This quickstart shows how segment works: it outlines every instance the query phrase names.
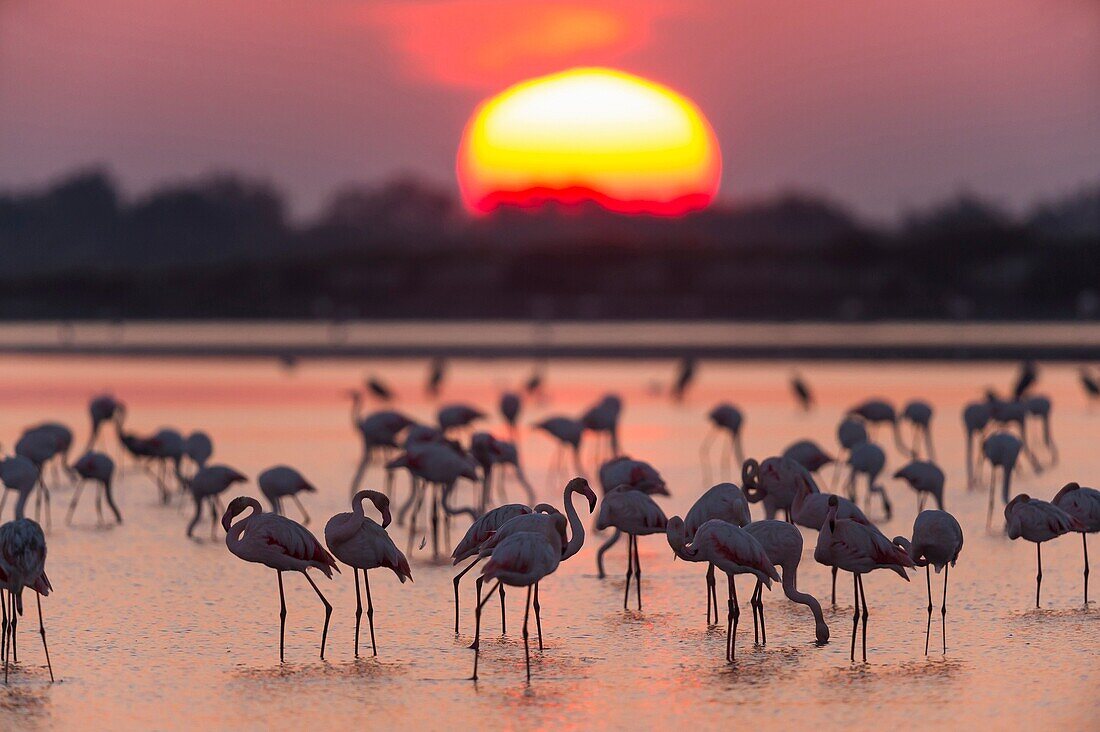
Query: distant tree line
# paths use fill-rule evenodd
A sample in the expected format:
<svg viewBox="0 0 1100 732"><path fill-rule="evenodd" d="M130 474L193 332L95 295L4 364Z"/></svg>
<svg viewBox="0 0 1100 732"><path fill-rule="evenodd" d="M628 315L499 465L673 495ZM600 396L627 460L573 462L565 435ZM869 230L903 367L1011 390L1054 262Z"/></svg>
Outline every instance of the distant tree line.
<svg viewBox="0 0 1100 732"><path fill-rule="evenodd" d="M593 207L502 210L489 217L470 218L449 194L409 180L339 191L313 220L292 222L283 196L271 184L228 174L165 187L133 200L125 200L107 172L83 171L44 190L0 194L0 318L429 318L484 317L556 318L935 319L1096 318L1100 312L1100 184L1015 217L973 196L963 195L910 215L891 229L867 224L836 203L815 196L792 194L753 204L723 205L680 219L617 216Z"/></svg>

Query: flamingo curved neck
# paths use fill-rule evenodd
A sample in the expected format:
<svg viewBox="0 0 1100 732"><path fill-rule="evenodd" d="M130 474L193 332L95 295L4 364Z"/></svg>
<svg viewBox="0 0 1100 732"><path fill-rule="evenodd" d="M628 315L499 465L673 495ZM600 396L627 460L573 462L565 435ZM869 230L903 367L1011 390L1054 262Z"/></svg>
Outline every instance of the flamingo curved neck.
<svg viewBox="0 0 1100 732"><path fill-rule="evenodd" d="M815 597L807 593L800 592L797 587L797 563L793 566L782 568L782 584L785 596L793 602L807 606L811 611L819 628L826 625L820 603Z"/></svg>
<svg viewBox="0 0 1100 732"><path fill-rule="evenodd" d="M570 538L563 551L562 560L568 559L580 551L585 539L585 529L573 502L573 497L577 491L571 488L567 488L564 495L563 500L567 518L570 528Z"/></svg>
<svg viewBox="0 0 1100 732"><path fill-rule="evenodd" d="M232 541L233 545L240 542L244 532L250 519L262 511L258 502L251 498L247 505L252 511L247 515L239 519L236 523L231 525L230 529L227 531L226 540L228 545Z"/></svg>

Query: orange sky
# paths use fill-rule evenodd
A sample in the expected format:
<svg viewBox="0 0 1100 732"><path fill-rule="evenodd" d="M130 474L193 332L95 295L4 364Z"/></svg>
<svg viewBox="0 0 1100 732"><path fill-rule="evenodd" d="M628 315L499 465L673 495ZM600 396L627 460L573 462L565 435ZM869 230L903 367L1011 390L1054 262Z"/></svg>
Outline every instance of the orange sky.
<svg viewBox="0 0 1100 732"><path fill-rule="evenodd" d="M454 154L467 117L480 99L522 78L578 65L609 65L654 79L690 96L708 116L723 147L723 197L747 198L797 186L834 195L873 215L888 216L966 188L1014 207L1100 178L1100 4L1094 0L926 0L915 4L880 0L792 0L778 4L751 0L395 0L218 0L0 0L0 188L40 183L79 165L101 162L111 165L131 192L159 182L226 168L269 177L291 194L300 211L310 212L339 184L412 172L453 185Z"/></svg>

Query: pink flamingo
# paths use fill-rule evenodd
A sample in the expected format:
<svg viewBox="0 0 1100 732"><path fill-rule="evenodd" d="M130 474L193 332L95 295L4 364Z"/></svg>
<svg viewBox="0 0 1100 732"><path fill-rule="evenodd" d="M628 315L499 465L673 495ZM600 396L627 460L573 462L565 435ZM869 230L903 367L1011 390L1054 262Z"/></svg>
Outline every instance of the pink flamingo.
<svg viewBox="0 0 1100 732"><path fill-rule="evenodd" d="M962 415L966 437L967 487L972 490L975 485L975 469L974 448L975 438L982 439L991 417L991 408L987 402L972 402L965 406Z"/></svg>
<svg viewBox="0 0 1100 732"><path fill-rule="evenodd" d="M928 460L934 461L935 457L930 428L931 421L934 413L933 407L925 400L915 399L907 403L901 412L901 419L910 423L913 429L913 445L909 453L915 460L919 454L919 443L922 436Z"/></svg>
<svg viewBox="0 0 1100 732"><path fill-rule="evenodd" d="M802 486L796 494L792 506L791 515L795 524L819 531L827 519L830 498L838 498L838 518L849 519L873 528L872 524L854 502L833 494L812 491L813 486L807 483ZM831 605L836 606L836 590L837 566L832 566Z"/></svg>
<svg viewBox="0 0 1100 732"><path fill-rule="evenodd" d="M412 420L399 412L391 410L382 410L363 416L362 411L362 395L357 391L352 391L351 422L361 438L362 454L351 483L350 492L354 493L367 472L375 453L379 453L382 461L386 462L390 450L396 450L398 436L413 424ZM386 469L386 493L390 494L392 487L392 471Z"/></svg>
<svg viewBox="0 0 1100 732"><path fill-rule="evenodd" d="M728 663L734 662L736 632L740 614L734 578L738 574L752 574L770 590L772 581L781 579L758 540L744 529L728 522L716 519L709 520L699 527L689 544L684 521L677 516L667 521L666 537L675 554L686 561L711 563L727 574L728 596L726 659Z"/></svg>
<svg viewBox="0 0 1100 732"><path fill-rule="evenodd" d="M357 602L355 629L355 657L359 658L359 637L363 609L357 574L362 571L367 603L367 617L370 630L373 656L377 656L377 650L373 620L374 610L369 584L368 570L382 567L391 569L403 585L406 579L412 580L411 570L407 559L390 538L386 530L391 521L388 496L372 490L363 490L356 493L351 502L353 511L334 515L327 523L325 529L325 541L332 555L353 568ZM363 501L370 499L381 515L382 521L381 526L364 515Z"/></svg>
<svg viewBox="0 0 1100 732"><path fill-rule="evenodd" d="M0 589L8 591L9 603L3 608L5 684L8 680L9 666L9 650L14 656L18 618L23 612L22 592L25 587L29 587L35 591L41 636L50 677L54 681L44 626L41 605L41 597L47 595L53 588L44 571L47 549L43 531L37 523L29 519L22 518L3 524L0 528Z"/></svg>
<svg viewBox="0 0 1100 732"><path fill-rule="evenodd" d="M295 503L302 515L302 523L308 526L310 519L309 515L297 495L299 492L314 493L317 489L295 469L284 465L278 465L264 471L257 477L257 483L261 491L270 503L275 514L283 515L282 506L282 497L288 497Z"/></svg>
<svg viewBox="0 0 1100 732"><path fill-rule="evenodd" d="M521 397L516 392L505 392L501 395L499 406L500 412L508 426L512 441L516 441L516 434L518 418L520 413L522 404Z"/></svg>
<svg viewBox="0 0 1100 732"><path fill-rule="evenodd" d="M807 606L815 618L815 635L818 645L828 642L830 634L818 600L810 594L801 592L797 589L797 570L802 556L803 540L801 533L796 526L787 522L772 520L751 522L743 528L758 541L772 564L782 569L782 584L785 596L793 602ZM762 645L766 645L766 634L762 595L763 586L759 578L750 603L754 611L754 642L756 637L757 614L759 616L760 640Z"/></svg>
<svg viewBox="0 0 1100 732"><path fill-rule="evenodd" d="M593 432L595 441L594 450L594 464L599 465L604 461L602 437L606 435L606 442L609 453L608 459L621 455L618 427L622 408L621 398L615 394L607 394L599 402L584 413L580 420L586 430Z"/></svg>
<svg viewBox="0 0 1100 732"><path fill-rule="evenodd" d="M826 465L835 462L835 458L825 452L823 448L812 440L799 440L787 447L783 453L783 457L793 459L807 469L810 473L815 473Z"/></svg>
<svg viewBox="0 0 1100 732"><path fill-rule="evenodd" d="M487 512L475 520L452 552L453 566L471 557L477 557L453 578L455 605L455 634L459 634L459 585L462 577L481 561L479 554L481 545L498 531L513 518L533 513L532 507L521 504L505 504ZM502 623L506 623L503 598L502 596Z"/></svg>
<svg viewBox="0 0 1100 732"><path fill-rule="evenodd" d="M23 456L17 455L11 457L0 459L0 480L6 488L17 492L18 496L15 506L15 519L24 518L25 505L30 495L39 481L39 470L31 460ZM0 499L0 515L7 498L7 490L3 490L3 495Z"/></svg>
<svg viewBox="0 0 1100 732"><path fill-rule="evenodd" d="M904 479L918 495L918 512L923 510L927 496L931 495L935 501L938 509L943 510L945 504L943 499L945 476L942 470L934 463L929 461L914 460L894 473L894 479Z"/></svg>
<svg viewBox="0 0 1100 732"><path fill-rule="evenodd" d="M818 489L811 474L795 460L784 457L769 457L761 463L752 458L745 461L742 468L743 489L748 500L754 503L763 501L766 518L773 519L779 510L785 511L787 520L791 520L791 507L795 495L804 484L809 483L814 493Z"/></svg>
<svg viewBox="0 0 1100 732"><path fill-rule="evenodd" d="M930 574L930 567L935 567L937 574L944 570L943 597L941 611L941 622L943 626L943 651L946 655L946 597L949 567L955 565L963 545L963 533L958 521L950 514L942 510L927 510L919 513L914 523L911 542L903 536L895 537L894 543L904 548L916 566L925 566L928 594L926 637L925 655L928 656L931 620L933 608Z"/></svg>
<svg viewBox="0 0 1100 732"><path fill-rule="evenodd" d="M78 502L85 480L91 480L98 483L95 502L98 520L97 524L102 526L104 522L101 503L104 496L118 524L122 524L122 517L113 499L112 486L115 465L109 456L99 452L91 451L84 454L73 466L82 479L77 485L66 516L66 525L70 524Z"/></svg>
<svg viewBox="0 0 1100 732"><path fill-rule="evenodd" d="M1042 574L1041 563L1041 544L1069 532L1084 530L1084 525L1077 519L1061 508L1048 502L1032 498L1026 494L1019 494L1010 501L1004 509L1007 535L1013 540L1020 538L1036 543L1037 555L1036 600L1036 608L1040 608L1040 595Z"/></svg>
<svg viewBox="0 0 1100 732"><path fill-rule="evenodd" d="M865 442L851 450L848 459L850 470L847 486L847 492L850 500L856 501L856 479L858 474L866 475L867 481L867 490L864 496L864 505L869 507L872 494L876 493L881 496L886 520L890 521L892 514L892 507L884 487L876 482L884 467L886 460L885 452L877 445L871 442Z"/></svg>
<svg viewBox="0 0 1100 732"><path fill-rule="evenodd" d="M706 491L693 505L684 518L688 540L691 541L699 527L709 519L719 519L743 527L752 521L748 502L740 488L732 483L719 483ZM719 623L714 564L709 564L706 576L707 592L707 624L711 625L711 608L713 607L714 617L713 624Z"/></svg>
<svg viewBox="0 0 1100 732"><path fill-rule="evenodd" d="M829 512L825 523L819 533L814 555L815 560L819 563L853 573L855 596L851 650L851 661L855 658L856 637L860 619L860 599L862 596L863 647L863 661L866 662L866 636L869 613L862 584L862 574L878 569L890 569L909 582L905 568L913 567L914 563L907 554L878 531L850 519L838 519L839 502L835 496L829 498Z"/></svg>
<svg viewBox="0 0 1100 732"><path fill-rule="evenodd" d="M729 434L730 441L720 453L723 474L728 475L732 473L729 463L731 449L739 465L743 463L744 459L741 441L741 432L744 420L741 410L726 401L714 407L707 415L712 427L700 447L701 460L704 468L705 481L710 483L710 447L716 437L723 431Z"/></svg>
<svg viewBox="0 0 1100 732"><path fill-rule="evenodd" d="M892 404L882 399L870 399L848 410L848 414L858 416L871 425L886 423L890 425L893 432L895 445L901 454L908 454L908 450L902 443L899 429L898 416Z"/></svg>
<svg viewBox="0 0 1100 732"><path fill-rule="evenodd" d="M848 416L841 421L837 429L837 436L839 445L838 456L833 462L834 468L830 482L830 486L835 485L841 463L847 460L842 458L846 452L850 455L851 450L859 445L869 441L869 437L863 420L857 417Z"/></svg>
<svg viewBox="0 0 1100 732"><path fill-rule="evenodd" d="M112 420L123 406L112 394L102 394L91 399L88 406L91 423L91 429L85 448L85 452L91 451L97 442L101 428L104 423Z"/></svg>
<svg viewBox="0 0 1100 732"><path fill-rule="evenodd" d="M524 641L527 679L530 680L529 618L532 605L532 590L537 591L539 582L555 571L562 560L563 544L566 527L565 517L560 514L553 514L552 519L557 536L552 539L543 531L524 531L510 535L494 547L488 562L482 570L481 579L497 582L478 603L478 614L486 602L497 592L500 586L527 587L527 597L522 634ZM480 646L476 636L474 645L475 657L472 679L477 681L477 675ZM541 620L536 600L536 622L541 639Z"/></svg>
<svg viewBox="0 0 1100 732"><path fill-rule="evenodd" d="M449 444L431 443L409 444L405 453L386 464L388 468L404 467L420 481L414 486L414 500L409 530L407 553L411 553L412 541L417 532L417 521L428 484L434 486L431 502L430 520L433 558L439 559L440 553L439 512L443 511L448 517L453 513L468 512L472 518L477 518L473 509L451 510L447 500L457 480L463 478L476 482L478 478L474 462Z"/></svg>
<svg viewBox="0 0 1100 732"><path fill-rule="evenodd" d="M1088 605L1088 589L1089 567L1087 548L1087 533L1095 533L1100 531L1100 491L1071 482L1065 485L1058 493L1053 500L1053 504L1079 521L1083 528L1081 529L1084 560L1084 604Z"/></svg>
<svg viewBox="0 0 1100 732"><path fill-rule="evenodd" d="M224 465L206 466L199 470L186 486L191 493L195 504L195 513L187 528L186 536L192 539L192 532L200 519L204 499L208 502L211 516L211 539L216 540L217 514L220 508L218 496L235 483L247 481L247 477L234 469Z"/></svg>
<svg viewBox="0 0 1100 732"><path fill-rule="evenodd" d="M641 611L641 579L640 560L637 545L637 536L664 532L667 524L667 518L660 508L649 495L626 485L619 485L604 496L596 526L599 531L613 526L616 530L613 540L618 538L619 532L628 534L628 562L624 600L624 610L627 609L631 577L635 577L638 610Z"/></svg>
<svg viewBox="0 0 1100 732"><path fill-rule="evenodd" d="M441 431L445 434L453 429L469 427L475 421L485 419L486 414L471 406L464 404L454 404L443 406L438 413L438 422Z"/></svg>
<svg viewBox="0 0 1100 732"><path fill-rule="evenodd" d="M1000 467L1003 475L1002 492L1002 501L1008 502L1012 475L1016 467L1018 459L1023 443L1015 436L1007 432L1001 431L992 434L985 438L982 445L983 454L990 463L990 483L987 516L987 530L991 527L995 495L996 468Z"/></svg>
<svg viewBox="0 0 1100 732"><path fill-rule="evenodd" d="M324 660L325 647L332 607L307 571L310 567L318 569L331 579L333 570L339 571L335 560L306 528L291 519L272 513L263 513L259 502L255 498L240 496L230 502L221 521L226 534L226 545L231 553L246 561L265 565L277 572L280 601L280 662L284 661L284 648L286 608L282 577L283 571L297 571L303 574L322 602L326 611L319 657ZM247 509L253 510L234 525L233 519Z"/></svg>
<svg viewBox="0 0 1100 732"><path fill-rule="evenodd" d="M546 433L557 441L557 446L547 474L548 483L555 481L563 470L564 453L567 447L572 451L575 472L580 475L585 475L580 456L580 446L584 431L584 426L580 421L561 416L546 419L532 425L537 429Z"/></svg>

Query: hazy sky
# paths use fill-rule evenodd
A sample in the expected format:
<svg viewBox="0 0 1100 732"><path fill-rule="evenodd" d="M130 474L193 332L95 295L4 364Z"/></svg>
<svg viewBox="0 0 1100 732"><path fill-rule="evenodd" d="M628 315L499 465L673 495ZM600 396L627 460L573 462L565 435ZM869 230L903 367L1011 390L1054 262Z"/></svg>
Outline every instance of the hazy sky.
<svg viewBox="0 0 1100 732"><path fill-rule="evenodd" d="M463 125L479 99L528 76L578 65L610 65L663 82L693 98L711 120L725 157L721 197L745 199L792 187L828 193L872 215L885 216L969 189L1014 208L1100 179L1100 0L652 0L372 0L0 0L0 189L39 184L82 165L106 163L133 194L170 180L227 168L269 178L291 195L297 209L309 213L338 185L412 173L453 186L454 156Z"/></svg>

